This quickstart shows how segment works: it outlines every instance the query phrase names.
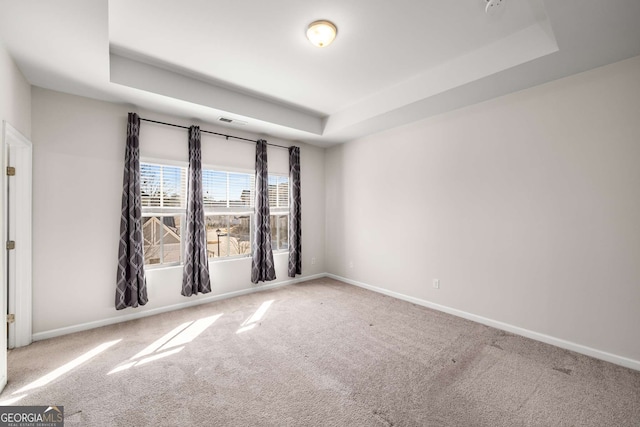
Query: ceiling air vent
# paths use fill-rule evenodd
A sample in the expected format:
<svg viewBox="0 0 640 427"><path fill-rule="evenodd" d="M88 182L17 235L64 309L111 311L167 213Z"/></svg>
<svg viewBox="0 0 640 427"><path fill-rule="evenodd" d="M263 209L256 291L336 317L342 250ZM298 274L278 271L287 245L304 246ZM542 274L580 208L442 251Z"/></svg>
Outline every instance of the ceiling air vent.
<svg viewBox="0 0 640 427"><path fill-rule="evenodd" d="M232 119L224 117L220 116L222 117L218 117L218 121L226 124L241 125L245 125L248 123L247 122L235 119Z"/></svg>

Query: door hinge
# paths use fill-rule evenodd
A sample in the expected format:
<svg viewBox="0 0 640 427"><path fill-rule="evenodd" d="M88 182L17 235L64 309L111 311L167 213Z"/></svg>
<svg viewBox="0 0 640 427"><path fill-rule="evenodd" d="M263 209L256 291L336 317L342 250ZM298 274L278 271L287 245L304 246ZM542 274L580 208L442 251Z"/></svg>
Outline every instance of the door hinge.
<svg viewBox="0 0 640 427"><path fill-rule="evenodd" d="M16 171L15 167L9 166L7 166L6 171L6 175L9 176L15 176L16 172Z"/></svg>
<svg viewBox="0 0 640 427"><path fill-rule="evenodd" d="M15 241L11 240L6 242L6 249L9 250L14 250L15 248Z"/></svg>
<svg viewBox="0 0 640 427"><path fill-rule="evenodd" d="M7 314L7 323L9 323L10 324L15 322L15 314Z"/></svg>

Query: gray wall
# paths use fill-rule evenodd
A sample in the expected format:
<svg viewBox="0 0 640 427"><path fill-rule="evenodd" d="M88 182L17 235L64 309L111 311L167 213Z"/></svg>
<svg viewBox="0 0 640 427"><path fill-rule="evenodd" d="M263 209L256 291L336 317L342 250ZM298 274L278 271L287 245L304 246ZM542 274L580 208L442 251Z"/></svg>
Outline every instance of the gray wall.
<svg viewBox="0 0 640 427"><path fill-rule="evenodd" d="M631 59L328 149L326 159L326 224L327 271L350 280L526 330L555 339L640 361L640 170L640 56ZM433 278L441 279L441 289L432 288Z"/></svg>
<svg viewBox="0 0 640 427"><path fill-rule="evenodd" d="M213 293L187 298L181 296L182 267L176 267L148 270L147 277L150 302L142 308L116 311L114 305L126 123L128 111L137 111L144 117L186 125L197 124L175 118L137 110L131 107L70 95L34 87L32 92L33 118L33 185L34 191L33 212L33 332L41 338L53 330L63 328L65 332L125 319L132 314L177 307L181 304L255 288L250 282L250 259L246 258L210 263ZM268 138L269 142L301 146L301 175L303 206L303 278L324 272L324 150L313 146ZM141 156L161 160L187 161L187 130L141 123ZM203 134L203 165L253 170L256 151L252 145ZM270 147L268 152L271 172L288 173L288 155L286 150ZM287 282L287 253L277 253L275 258L278 281L273 283ZM202 128L252 138L258 136L204 124Z"/></svg>
<svg viewBox="0 0 640 427"><path fill-rule="evenodd" d="M637 338L640 295L640 167L640 56L631 59L324 150L302 144L302 160L304 277L326 272L386 291L525 331L580 350L589 349L640 364L640 342ZM126 113L134 108L30 87L4 52L0 51L0 85L13 95L1 99L0 112L28 137L30 133L34 144L34 334L127 318L133 313L176 307L188 300L180 295L180 267L149 271L150 302L145 308L115 312L113 303ZM183 131L142 125L142 154L147 158L185 160ZM251 169L253 161L251 145L204 139L205 164ZM212 264L214 296L249 290L249 259ZM269 155L274 172L285 166L284 152L272 150ZM285 255L276 255L278 278L286 280ZM188 125L188 121L141 111L146 116ZM441 290L431 288L433 278L441 279Z"/></svg>
<svg viewBox="0 0 640 427"><path fill-rule="evenodd" d="M0 41L0 123L5 120L12 126L28 138L31 136L31 87L17 67L9 55Z"/></svg>

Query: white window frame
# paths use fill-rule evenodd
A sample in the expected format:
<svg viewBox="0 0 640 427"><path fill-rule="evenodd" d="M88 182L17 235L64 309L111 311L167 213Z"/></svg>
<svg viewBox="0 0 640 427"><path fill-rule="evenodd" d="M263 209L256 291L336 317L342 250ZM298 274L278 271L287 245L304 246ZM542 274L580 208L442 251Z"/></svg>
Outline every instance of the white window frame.
<svg viewBox="0 0 640 427"><path fill-rule="evenodd" d="M250 249L249 253L245 254L227 255L221 258L219 255L208 259L209 262L221 262L235 260L245 258L250 258L252 255L254 226L254 202L252 199L246 209L242 209L242 206L229 206L225 207L215 206L204 207L205 217L205 221L207 216L227 216L227 231L230 227L230 216L243 216L248 215L250 227L249 232L249 245ZM246 169L212 165L203 165L201 169L206 170L230 174L246 174L252 177L252 185L255 186L255 171ZM230 252L230 241L227 237L227 254ZM227 180L227 186L230 184Z"/></svg>
<svg viewBox="0 0 640 427"><path fill-rule="evenodd" d="M230 216L249 216L250 229L249 236L250 253L246 254L227 255L223 257L219 256L208 258L208 262L221 262L251 257L253 248L254 228L254 217L255 213L254 200L251 200L247 210L240 206L208 206L204 207L205 217L212 216L227 216L227 231L230 227ZM142 206L142 217L157 217L180 216L180 261L175 262L152 264L145 264L145 269L156 269L184 265L184 250L185 244L183 239L186 219L186 207L158 207ZM286 222L288 227L290 196L288 192L286 206L280 206L279 185L276 185L276 206L270 206L270 217L275 217L276 231L276 245L281 239L281 229L278 217L283 216L287 218ZM177 167L186 169L185 176L188 172L188 162L142 157L140 163L164 167ZM217 172L247 174L251 176L255 187L255 171L231 167L208 165L202 165L202 170L209 170ZM282 177L287 178L287 191L289 192L288 174L270 173L268 177ZM289 251L288 242L285 248L273 248L272 240L272 249L274 253L285 253ZM186 203L186 182L182 189ZM164 251L161 238L161 262L163 257ZM230 242L227 238L227 253L230 253Z"/></svg>
<svg viewBox="0 0 640 427"><path fill-rule="evenodd" d="M289 209L290 203L289 178L288 174L277 174L279 173L271 174L270 172L269 177L282 177L287 178L287 202L286 206L280 206L279 185L276 185L276 206L270 206L270 216L274 217L287 216L287 228L288 226ZM280 223L276 217L275 223L277 228L276 231L276 243L281 240L281 230ZM272 239L272 251L275 253L281 253L289 251L288 240L286 248L274 248Z"/></svg>
<svg viewBox="0 0 640 427"><path fill-rule="evenodd" d="M184 242L183 238L184 232L184 227L186 220L186 207L141 206L142 218L151 217L162 217L180 216L180 254L179 261L171 262L163 262L164 254L164 244L163 237L160 238L160 254L161 252L160 262L156 264L149 264L145 263L145 269L155 269L179 266L183 264L184 258ZM176 167L188 169L188 163L167 160L163 160L148 158L140 158L140 164L146 164L163 167ZM185 193L185 201L186 199L186 182L183 189ZM145 224L142 220L141 227ZM143 240L144 238L144 230L140 230L143 232ZM144 249L144 241L143 246Z"/></svg>

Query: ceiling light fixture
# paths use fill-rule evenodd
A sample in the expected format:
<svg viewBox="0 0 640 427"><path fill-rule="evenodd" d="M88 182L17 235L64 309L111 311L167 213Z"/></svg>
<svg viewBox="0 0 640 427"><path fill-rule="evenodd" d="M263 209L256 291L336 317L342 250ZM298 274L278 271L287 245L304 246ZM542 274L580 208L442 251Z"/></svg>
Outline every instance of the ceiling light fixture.
<svg viewBox="0 0 640 427"><path fill-rule="evenodd" d="M487 2L485 8L485 12L488 14L492 14L496 13L499 9L502 9L502 6L503 0L486 0Z"/></svg>
<svg viewBox="0 0 640 427"><path fill-rule="evenodd" d="M337 32L337 28L332 22L325 20L319 20L313 22L308 26L307 33L307 37L312 44L318 47L325 47L332 43L336 36Z"/></svg>

